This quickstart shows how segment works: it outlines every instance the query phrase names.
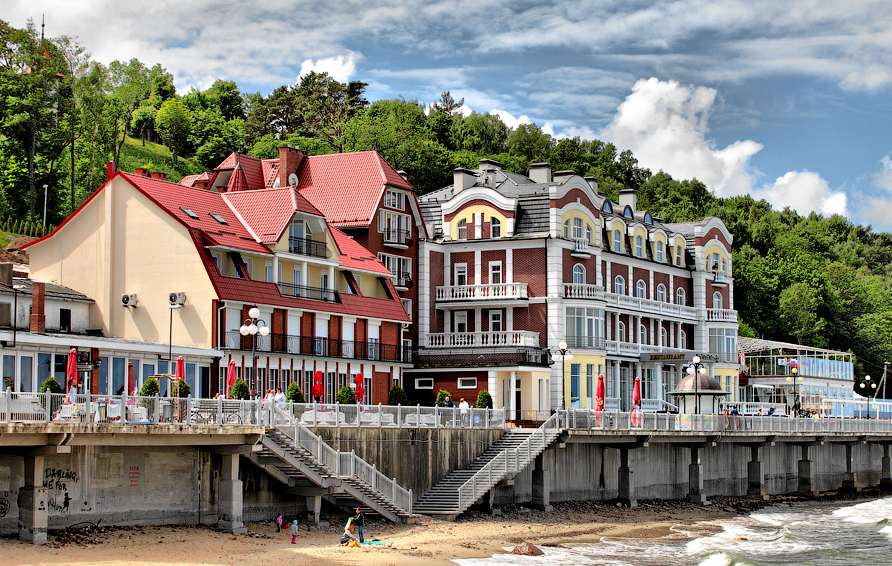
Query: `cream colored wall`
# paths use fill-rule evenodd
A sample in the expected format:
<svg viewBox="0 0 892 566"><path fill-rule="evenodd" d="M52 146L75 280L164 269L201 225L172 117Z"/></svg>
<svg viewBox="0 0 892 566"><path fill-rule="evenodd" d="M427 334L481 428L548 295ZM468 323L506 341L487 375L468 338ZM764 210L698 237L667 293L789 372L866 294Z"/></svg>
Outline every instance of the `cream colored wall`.
<svg viewBox="0 0 892 566"><path fill-rule="evenodd" d="M563 383L565 403L569 404L571 397L571 364L580 364L580 384L579 391L581 408L593 408L588 406L588 400L589 394L587 384L587 380L586 365L593 364L596 370L592 384L593 388L597 386L597 370L598 366L606 367L606 357L598 355L581 355L573 354L573 360L564 362L564 383ZM590 394L594 398L595 392L594 390Z"/></svg>
<svg viewBox="0 0 892 566"><path fill-rule="evenodd" d="M452 240L457 240L458 227L458 222L463 219L469 224L473 223L473 214L483 213L484 222L489 222L489 218L492 217L499 219L501 226L501 234L506 234L508 222L506 217L494 208L483 205L475 205L463 209L450 221L450 236ZM473 233L468 233L469 238L473 238ZM485 233L484 237L490 236Z"/></svg>
<svg viewBox="0 0 892 566"><path fill-rule="evenodd" d="M686 246L686 240L682 237L677 237L673 239L671 244L673 248L673 260L675 256L674 251L677 246L681 246L682 250L681 263L680 267L685 267L685 262L684 253Z"/></svg>
<svg viewBox="0 0 892 566"><path fill-rule="evenodd" d="M159 208L119 176L52 237L29 248L33 278L54 281L85 294L96 301L91 313L91 328L102 328L107 336L161 343L168 342L171 311L168 300L169 292L182 291L188 296L184 307L173 311L173 342L178 345L207 348L211 345L212 301L216 295L190 235L184 226ZM121 307L120 296L125 293L137 293L138 303L136 308Z"/></svg>
<svg viewBox="0 0 892 566"><path fill-rule="evenodd" d="M724 247L716 244L707 245L704 249L704 257L706 261L711 257L713 253L717 253L720 258L725 260L726 267L730 263L728 254ZM706 268L711 269L712 265L707 265Z"/></svg>
<svg viewBox="0 0 892 566"><path fill-rule="evenodd" d="M620 243L623 249L619 250L620 253L625 253L625 242L626 224L620 220L614 219L608 226L609 246L611 251L618 251L614 249L615 235L616 230L620 231L622 237Z"/></svg>
<svg viewBox="0 0 892 566"><path fill-rule="evenodd" d="M571 220L575 218L580 218L583 222L583 232L585 229L585 225L588 224L594 232L596 223L593 217L579 210L570 210L561 215L561 229L563 230L564 223L568 220Z"/></svg>
<svg viewBox="0 0 892 566"><path fill-rule="evenodd" d="M667 239L666 236L659 232L655 232L652 236L653 240L650 245L651 245L652 258L657 259L657 242L663 242L664 250L664 263L666 260L667 256L666 252L668 247Z"/></svg>

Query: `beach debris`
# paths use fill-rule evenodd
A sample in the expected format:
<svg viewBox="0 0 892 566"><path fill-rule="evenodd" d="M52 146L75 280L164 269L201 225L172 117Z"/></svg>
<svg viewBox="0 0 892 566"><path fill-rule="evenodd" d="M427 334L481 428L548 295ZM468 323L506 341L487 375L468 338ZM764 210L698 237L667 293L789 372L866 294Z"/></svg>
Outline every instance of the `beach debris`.
<svg viewBox="0 0 892 566"><path fill-rule="evenodd" d="M545 553L534 545L528 542L524 542L512 548L511 553L513 554L529 556L535 556L542 555Z"/></svg>

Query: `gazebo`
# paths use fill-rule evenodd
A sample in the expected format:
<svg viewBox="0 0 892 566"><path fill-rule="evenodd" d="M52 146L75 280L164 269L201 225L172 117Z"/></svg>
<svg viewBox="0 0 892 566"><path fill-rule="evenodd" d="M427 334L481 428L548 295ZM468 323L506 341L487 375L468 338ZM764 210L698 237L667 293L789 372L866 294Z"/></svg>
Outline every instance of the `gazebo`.
<svg viewBox="0 0 892 566"><path fill-rule="evenodd" d="M686 377L680 381L675 391L668 393L676 396L680 414L719 414L722 400L729 392L724 391L717 380L706 374L695 373Z"/></svg>

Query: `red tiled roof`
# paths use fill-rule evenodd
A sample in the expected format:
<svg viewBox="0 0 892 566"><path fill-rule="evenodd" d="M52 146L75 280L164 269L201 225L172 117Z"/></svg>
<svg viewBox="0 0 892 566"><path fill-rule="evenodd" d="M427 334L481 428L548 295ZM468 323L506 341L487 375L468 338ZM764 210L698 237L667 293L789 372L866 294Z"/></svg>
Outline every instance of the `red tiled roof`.
<svg viewBox="0 0 892 566"><path fill-rule="evenodd" d="M310 200L327 218L330 224L337 227L367 226L375 222L374 215L384 190L384 184L391 184L414 192L414 188L400 175L375 151L311 156L304 159L298 172L298 190Z"/></svg>
<svg viewBox="0 0 892 566"><path fill-rule="evenodd" d="M388 277L392 275L375 255L350 237L336 228L331 227L331 231L340 252L339 262L341 266L350 269L357 269L379 273Z"/></svg>
<svg viewBox="0 0 892 566"><path fill-rule="evenodd" d="M257 158L233 152L220 164L215 169L215 171L234 170L236 166L241 163L247 183L247 190L257 190L265 188L273 188L278 177L278 159L267 159L261 160Z"/></svg>
<svg viewBox="0 0 892 566"><path fill-rule="evenodd" d="M182 178L179 184L185 186L190 187L194 187L196 181L204 181L209 180L210 177L208 172L204 172L204 173L196 175L188 175Z"/></svg>
<svg viewBox="0 0 892 566"><path fill-rule="evenodd" d="M250 188L247 182L243 167L239 164L238 164L231 175L227 185L226 191L232 193L242 191L248 191Z"/></svg>
<svg viewBox="0 0 892 566"><path fill-rule="evenodd" d="M266 159L261 162L264 184L264 188L274 188L277 177L278 179L279 167L279 159Z"/></svg>
<svg viewBox="0 0 892 566"><path fill-rule="evenodd" d="M248 225L261 242L277 242L290 222L294 211L298 211L322 217L322 213L291 187L254 191L228 192L223 195L224 199L239 217Z"/></svg>

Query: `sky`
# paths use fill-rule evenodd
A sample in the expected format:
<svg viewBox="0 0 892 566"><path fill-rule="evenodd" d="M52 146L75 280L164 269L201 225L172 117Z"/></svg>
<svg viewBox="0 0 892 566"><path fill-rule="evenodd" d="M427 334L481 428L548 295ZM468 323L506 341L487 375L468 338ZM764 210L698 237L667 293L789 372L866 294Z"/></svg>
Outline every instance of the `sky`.
<svg viewBox="0 0 892 566"><path fill-rule="evenodd" d="M19 28L45 15L47 36L74 35L100 63L137 58L149 66L159 63L174 75L178 92L207 88L217 79L235 80L242 91L267 94L279 85L296 83L308 71L326 71L340 81L366 81L368 100L402 97L429 105L447 90L471 112L498 114L509 127L531 121L555 137L597 138L633 152L642 166L683 179L698 178L719 196L750 194L780 209L788 206L800 213L840 214L877 230L892 231L892 7L888 0L739 0L617 1L448 0L428 2L389 0L40 0L3 0L0 18Z"/></svg>

